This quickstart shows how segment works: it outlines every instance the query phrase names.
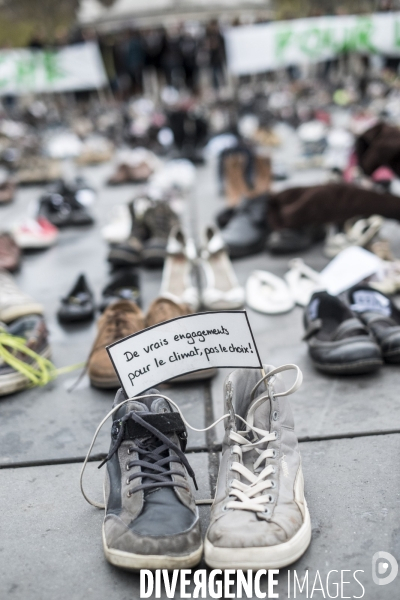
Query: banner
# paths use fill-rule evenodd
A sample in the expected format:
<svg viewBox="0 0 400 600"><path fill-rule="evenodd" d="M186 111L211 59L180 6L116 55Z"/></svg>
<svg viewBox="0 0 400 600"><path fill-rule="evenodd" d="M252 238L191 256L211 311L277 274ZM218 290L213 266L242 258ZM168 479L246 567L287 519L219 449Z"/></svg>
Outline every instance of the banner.
<svg viewBox="0 0 400 600"><path fill-rule="evenodd" d="M221 312L203 313L180 317L146 329L123 339L106 347L117 374L128 397L134 396L169 379L196 371L219 367L230 367L261 368L262 366L247 316L246 311L225 311Z"/></svg>
<svg viewBox="0 0 400 600"><path fill-rule="evenodd" d="M393 12L358 16L318 17L231 28L225 32L228 66L231 73L235 75L242 75L263 72L291 65L317 62L330 59L345 51L349 51L370 54L400 55L400 12Z"/></svg>
<svg viewBox="0 0 400 600"><path fill-rule="evenodd" d="M98 45L94 41L51 50L22 49L0 50L0 95L15 94L59 92L83 90L103 87L107 83L107 79Z"/></svg>

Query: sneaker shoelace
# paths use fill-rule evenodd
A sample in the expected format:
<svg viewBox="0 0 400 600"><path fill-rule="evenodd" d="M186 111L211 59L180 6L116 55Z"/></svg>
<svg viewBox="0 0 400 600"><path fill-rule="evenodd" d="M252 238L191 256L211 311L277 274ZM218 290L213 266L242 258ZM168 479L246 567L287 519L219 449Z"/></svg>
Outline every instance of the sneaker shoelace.
<svg viewBox="0 0 400 600"><path fill-rule="evenodd" d="M105 509L105 504L96 501L89 498L84 489L83 484L84 473L93 448L99 433L106 421L125 404L132 401L139 401L146 398L162 398L175 407L186 427L196 432L205 432L213 428L224 419L229 419L231 424L231 434L235 434L233 438L239 451L236 453L239 457L237 464L241 466L236 471L252 483L246 484L240 482L240 486L235 488L236 499L234 508L244 510L250 510L246 508L248 501L251 509L262 513L260 506L270 501L264 496L261 501L253 502L253 496L271 487L265 480L273 471L267 466L255 475L242 464L242 453L256 448L260 455L254 465L254 469L258 469L265 460L273 455L271 450L261 450L255 447L276 438L276 434L268 432L253 426L254 410L264 401L292 394L302 385L302 373L298 366L293 364L287 364L272 370L261 378L254 387L251 394L252 400L259 385L265 381L267 385L267 392L254 402L249 411L248 421L233 412L233 406L229 413L225 414L209 426L202 429L195 428L186 421L178 405L170 398L160 393L154 394L146 394L126 399L114 407L102 420L96 430L83 464L80 476L80 488L83 496L89 504L101 509ZM296 379L293 385L287 390L275 394L269 384L273 377L279 373L290 370L296 370ZM239 434L234 431L235 418L240 419L248 428ZM132 418L132 413L127 413L125 421L131 418L138 423L141 418L136 412ZM245 436L251 431L259 437L256 441L250 442ZM116 442L99 468L116 452ZM213 500L196 500L196 504L212 504ZM159 436L167 437L157 431L158 440L164 441ZM142 477L144 472L138 472L137 477ZM154 487L158 487L154 478ZM166 438L169 444L173 444L170 440ZM173 481L173 487L178 485ZM123 433L119 432L122 440ZM239 492L245 496L240 497ZM184 452L180 451L185 458ZM187 469L190 476L191 471ZM145 423L148 429L149 424ZM186 463L182 461L186 468Z"/></svg>
<svg viewBox="0 0 400 600"><path fill-rule="evenodd" d="M197 489L195 475L183 451L164 434L145 420L135 411L130 411L117 422L118 431L115 441L106 457L101 463L98 469L108 462L117 451L123 440L126 427L129 420L142 426L148 432L148 436L133 443L128 449L128 454L137 453L138 459L127 462L127 471L137 467L141 467L127 478L127 484L137 478L142 478L142 483L128 491L128 497L141 490L152 490L162 487L180 487L187 490L187 486L172 479L172 475L182 475L182 471L170 469L170 464L179 462L185 466ZM175 455L170 455L169 450L172 450Z"/></svg>

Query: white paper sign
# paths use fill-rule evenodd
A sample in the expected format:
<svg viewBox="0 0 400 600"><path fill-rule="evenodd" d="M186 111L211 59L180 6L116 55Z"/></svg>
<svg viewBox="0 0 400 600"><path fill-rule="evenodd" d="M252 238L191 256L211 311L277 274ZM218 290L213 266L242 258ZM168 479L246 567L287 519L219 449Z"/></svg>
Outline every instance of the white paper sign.
<svg viewBox="0 0 400 600"><path fill-rule="evenodd" d="M261 368L262 365L247 316L246 311L225 311L221 312L203 313L180 317L149 328L125 338L106 347L117 374L128 397L134 396L169 379L196 371L219 367L228 367Z"/></svg>
<svg viewBox="0 0 400 600"><path fill-rule="evenodd" d="M400 55L400 12L395 12L361 15L351 15L329 16L281 21L229 28L224 32L225 37L229 70L235 75L242 75L267 71L291 65L313 63L330 59L346 51L359 52L363 54L375 54Z"/></svg>
<svg viewBox="0 0 400 600"><path fill-rule="evenodd" d="M107 79L98 45L94 42L87 42L53 50L21 49L0 50L0 95L9 94L16 94L58 92L71 91L101 88L107 83Z"/></svg>
<svg viewBox="0 0 400 600"><path fill-rule="evenodd" d="M337 295L357 284L366 278L378 272L382 269L382 262L380 258L374 254L360 247L353 246L343 250L326 266L320 274L322 284L330 294Z"/></svg>

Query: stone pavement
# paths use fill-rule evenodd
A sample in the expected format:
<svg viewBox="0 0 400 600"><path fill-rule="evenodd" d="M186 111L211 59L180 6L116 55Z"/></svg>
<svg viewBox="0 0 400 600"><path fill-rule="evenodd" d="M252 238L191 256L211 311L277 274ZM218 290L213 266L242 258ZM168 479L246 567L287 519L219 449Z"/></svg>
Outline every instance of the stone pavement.
<svg viewBox="0 0 400 600"><path fill-rule="evenodd" d="M289 570L295 569L300 582L308 570L309 593L297 591L297 598L362 597L372 600L393 600L400 595L400 577L385 587L372 583L371 558L378 551L388 551L400 562L400 471L398 465L400 439L399 366L384 366L377 375L354 377L329 377L316 372L308 362L306 345L302 341L302 311L297 309L286 315L270 317L249 311L249 316L263 361L277 366L289 362L298 364L305 374L302 388L291 399L303 458L306 493L312 520L313 540L306 554ZM86 376L73 391L68 391L80 373L73 372L42 389L29 390L0 400L0 503L0 600L80 600L86 598L121 600L139 599L139 576L114 569L104 560L101 544L102 512L86 504L79 491L79 474L82 461L98 423L112 405L113 393L91 388ZM113 206L131 199L133 187L107 188L102 185L110 170L110 166L86 168L84 174L100 193L93 208L97 224L90 229L62 231L58 245L48 251L28 255L17 278L21 288L43 302L50 330L54 364L63 366L86 360L95 334L95 326L60 328L55 316L60 298L70 287L79 272L85 271L98 297L107 280L106 247L98 230L108 219ZM226 374L223 369L211 383L169 387L167 392L181 407L188 422L201 429L223 414L222 384ZM202 498L212 497L218 471L218 452L222 437L222 423L208 434L189 432L189 459L196 472ZM198 168L198 182L186 209L185 222L198 235L223 204L217 193L213 166ZM234 262L238 277L243 285L251 269L262 268L283 276L289 257L274 258L264 253ZM40 195L40 188L20 189L15 203L0 210L1 227L8 226ZM159 290L161 271L142 271L142 283L145 308ZM92 498L101 498L103 474L94 462L89 464L86 484ZM327 262L318 246L302 254L309 265L320 270ZM93 451L95 455L108 451L109 428L106 424ZM289 598L288 577L286 568L279 574L278 597ZM399 225L388 224L395 251L399 244ZM322 177L320 172L301 173L303 181L312 183ZM200 507L203 531L207 528L209 507ZM318 570L324 591L312 590ZM341 579L347 581L337 597L334 584ZM352 576L356 570L366 593ZM330 570L330 587L327 591L326 578ZM315 588L321 588L318 578Z"/></svg>

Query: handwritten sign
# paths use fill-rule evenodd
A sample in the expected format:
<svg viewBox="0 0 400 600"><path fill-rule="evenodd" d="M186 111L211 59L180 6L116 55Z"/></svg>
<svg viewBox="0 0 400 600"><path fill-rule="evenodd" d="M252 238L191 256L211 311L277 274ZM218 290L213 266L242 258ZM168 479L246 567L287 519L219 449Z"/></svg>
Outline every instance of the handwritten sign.
<svg viewBox="0 0 400 600"><path fill-rule="evenodd" d="M225 311L221 312L203 313L177 318L149 328L125 338L108 346L107 350L123 388L129 397L135 396L146 390L172 378L193 372L218 367L232 367L261 368L261 362L248 319L245 311Z"/></svg>

